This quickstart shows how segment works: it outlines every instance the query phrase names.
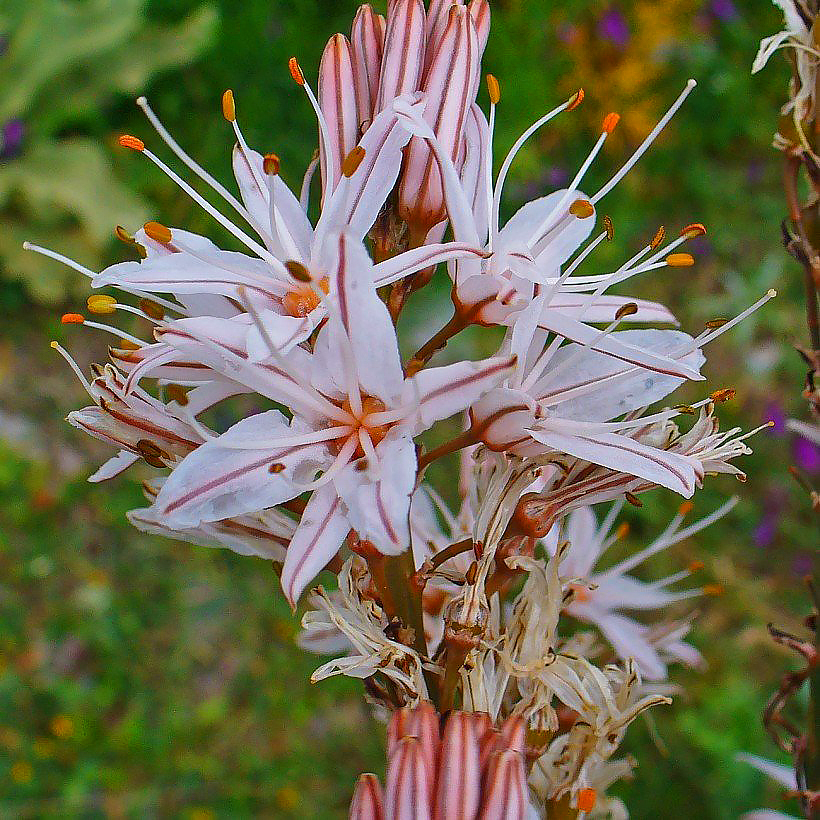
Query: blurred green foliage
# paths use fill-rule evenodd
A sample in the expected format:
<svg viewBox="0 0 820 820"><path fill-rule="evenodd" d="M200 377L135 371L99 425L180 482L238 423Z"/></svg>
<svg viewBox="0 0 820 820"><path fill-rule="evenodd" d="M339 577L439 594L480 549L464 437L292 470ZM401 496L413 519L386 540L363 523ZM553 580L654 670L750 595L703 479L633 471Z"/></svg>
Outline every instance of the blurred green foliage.
<svg viewBox="0 0 820 820"><path fill-rule="evenodd" d="M82 401L82 392L46 346L50 337L64 341L83 362L105 356L105 342L31 305L32 295L75 305L86 281L35 255L12 263L6 252L25 237L66 251L88 266L98 264L100 243L117 221L134 230L147 213L231 243L208 218L144 159L113 146L114 133L136 133L167 156L131 99L142 91L178 140L223 182L230 185L231 132L219 113L221 92L233 87L243 130L252 146L281 155L285 180L297 185L317 141L312 112L286 70L294 53L312 78L327 36L348 28L355 6L351 0L220 0L212 44L195 62L214 18L197 0L59 3L77 30L43 13L53 2L0 3L1 27L13 34L26 13L29 47L0 56L0 123L22 116L31 135L23 154L0 160L0 249L8 275L31 285L0 284L0 434L9 441L0 455L0 817L341 817L357 774L381 766L381 746L354 683L334 681L312 688L308 674L319 661L303 655L291 642L298 620L289 614L270 568L256 560L142 536L128 529L123 512L139 502L138 475L94 487L83 479L108 452L64 427L59 416ZM781 296L709 351L710 389L734 385L739 399L720 410L724 425L755 426L773 409L800 416L801 367L789 345L804 338L799 274L780 249L779 157L768 147L789 74L778 60L753 79L748 72L760 38L780 28L779 12L764 0L630 0L616 6L573 0L558 5L530 0L497 0L486 67L502 81L496 148L497 160L528 123L579 85L587 90L586 104L538 135L523 151L511 174L506 208L556 185L583 160L607 111L619 109L624 119L590 174L589 188L603 182L692 75L701 85L647 157L605 202L618 234L600 258L602 267L625 258L663 222L669 231L703 220L711 231L695 248L698 267L635 281L626 292L666 301L694 333L711 317L735 313L775 286ZM656 577L701 559L704 582L723 584L725 597L703 601L694 640L709 661L708 669L675 672L682 691L673 705L634 727L627 748L640 762L635 781L620 788L635 818L732 818L757 805L781 806L777 791L732 758L739 749L774 756L758 720L764 702L791 659L768 646L765 622L793 625L802 603L798 575L818 541L802 496L787 477L795 440L761 433L754 441L746 486L726 479L708 479L694 514L706 514L734 491L744 499L729 519L652 563L647 577ZM665 525L680 500L658 492L628 514L633 531L624 549L634 549ZM420 324L445 310L446 286L432 305L428 294L412 303L407 319ZM9 179L38 179L19 168L41 168L41 185L20 182L11 197ZM64 204L90 194L89 216ZM108 179L121 180L118 194L102 193ZM99 14L94 25L77 23L80 12ZM77 159L77 140L98 159ZM606 27L620 14L621 40ZM125 258L107 245L102 260ZM477 341L467 334L453 343L468 347ZM771 538L760 538L762 524L772 524Z"/></svg>
<svg viewBox="0 0 820 820"><path fill-rule="evenodd" d="M5 161L0 161L0 268L5 276L22 279L33 298L54 304L78 289L75 274L46 272L37 258L21 249L23 240L44 241L96 264L111 236L111 217L138 223L147 219L148 207L138 190L133 190L116 172L103 137L102 116L114 97L139 92L155 74L183 65L199 54L214 32L217 19L213 6L193 7L186 18L173 25L152 24L145 19L146 0L6 0L0 8L0 29L5 36L0 77L0 124L6 124Z"/></svg>

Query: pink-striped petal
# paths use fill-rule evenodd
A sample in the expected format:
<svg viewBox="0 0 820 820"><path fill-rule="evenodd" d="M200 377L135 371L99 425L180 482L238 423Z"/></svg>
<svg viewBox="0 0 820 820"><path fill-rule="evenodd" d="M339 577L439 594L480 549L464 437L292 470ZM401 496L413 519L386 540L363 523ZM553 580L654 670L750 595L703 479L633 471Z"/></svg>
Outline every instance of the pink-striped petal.
<svg viewBox="0 0 820 820"><path fill-rule="evenodd" d="M472 820L478 812L481 796L481 778L479 745L472 715L457 711L450 714L446 723L441 743L441 750L433 815L434 820Z"/></svg>
<svg viewBox="0 0 820 820"><path fill-rule="evenodd" d="M520 752L509 749L493 755L489 762L481 810L478 816L480 820L525 820L529 804L527 784L523 758Z"/></svg>
<svg viewBox="0 0 820 820"><path fill-rule="evenodd" d="M382 57L384 49L385 23L384 18L376 14L370 5L366 4L360 7L355 16L351 32L351 48L354 77L354 84L358 114L358 125L366 130L374 116L379 84Z"/></svg>
<svg viewBox="0 0 820 820"><path fill-rule="evenodd" d="M350 526L333 484L329 482L315 491L308 502L294 536L288 547L281 578L282 587L289 602L293 608L306 587L337 553L350 530Z"/></svg>
<svg viewBox="0 0 820 820"><path fill-rule="evenodd" d="M387 771L384 806L386 819L395 820L431 820L429 797L431 787L428 780L423 751L419 740L411 735L399 741L392 756Z"/></svg>
<svg viewBox="0 0 820 820"><path fill-rule="evenodd" d="M426 15L422 0L395 0L390 7L385 38L385 44L381 66L379 88L375 109L377 113L385 110L393 99L406 93L418 90L422 72L426 35Z"/></svg>

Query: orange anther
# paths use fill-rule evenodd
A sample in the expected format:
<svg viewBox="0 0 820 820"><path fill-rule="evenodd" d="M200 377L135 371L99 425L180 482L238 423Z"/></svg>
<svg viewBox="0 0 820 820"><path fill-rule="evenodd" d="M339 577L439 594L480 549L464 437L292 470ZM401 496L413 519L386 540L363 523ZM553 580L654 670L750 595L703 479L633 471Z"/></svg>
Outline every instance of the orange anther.
<svg viewBox="0 0 820 820"><path fill-rule="evenodd" d="M274 153L267 153L263 159L263 169L266 174L271 175L278 175L280 170L281 165L280 158Z"/></svg>
<svg viewBox="0 0 820 820"><path fill-rule="evenodd" d="M580 219L584 219L594 215L595 211L594 207L588 200L582 199L578 199L569 207L569 213Z"/></svg>
<svg viewBox="0 0 820 820"><path fill-rule="evenodd" d="M145 234L151 239L161 244L169 244L172 240L172 235L170 229L160 223L153 221L149 221L144 226Z"/></svg>
<svg viewBox="0 0 820 820"><path fill-rule="evenodd" d="M229 122L234 122L236 118L236 112L234 95L232 89L228 89L223 93L222 100L222 109L224 118Z"/></svg>
<svg viewBox="0 0 820 820"><path fill-rule="evenodd" d="M128 134L119 136L118 142L120 146L130 148L134 150L142 152L145 148L144 142L138 138Z"/></svg>
<svg viewBox="0 0 820 820"><path fill-rule="evenodd" d="M680 234L681 237L685 237L691 239L707 234L706 226L701 223L693 223L683 228Z"/></svg>
<svg viewBox="0 0 820 820"><path fill-rule="evenodd" d="M723 403L732 400L736 395L736 390L732 388L724 388L715 391L710 394L710 399L716 403Z"/></svg>
<svg viewBox="0 0 820 820"><path fill-rule="evenodd" d="M294 81L301 86L304 86L305 82L304 75L296 57L291 57L288 64L291 75Z"/></svg>
<svg viewBox="0 0 820 820"><path fill-rule="evenodd" d="M689 501L684 501L686 502L681 503L678 510L678 514L681 516L685 516L692 512L694 507L693 503Z"/></svg>
<svg viewBox="0 0 820 820"><path fill-rule="evenodd" d="M651 241L649 246L651 250L657 249L663 241L665 237L666 232L664 227L660 226L656 233Z"/></svg>
<svg viewBox="0 0 820 820"><path fill-rule="evenodd" d="M688 568L691 573L699 572L699 571L703 570L705 566L703 562L699 560L695 560L690 563Z"/></svg>
<svg viewBox="0 0 820 820"><path fill-rule="evenodd" d="M669 255L666 259L666 264L672 267L689 267L695 264L695 260L691 254L683 253L675 253Z"/></svg>
<svg viewBox="0 0 820 820"><path fill-rule="evenodd" d="M703 587L703 594L709 596L715 597L723 595L725 591L723 586L720 584L708 584Z"/></svg>
<svg viewBox="0 0 820 820"><path fill-rule="evenodd" d="M630 530L630 524L627 522L622 522L618 527L616 534L616 538L620 540L626 537Z"/></svg>
<svg viewBox="0 0 820 820"><path fill-rule="evenodd" d="M486 77L487 88L490 100L493 105L499 104L500 99L500 86L496 77L489 72Z"/></svg>
<svg viewBox="0 0 820 820"><path fill-rule="evenodd" d="M617 126L621 116L615 112L611 112L604 118L602 126L602 133L611 134Z"/></svg>
<svg viewBox="0 0 820 820"><path fill-rule="evenodd" d="M568 101L567 111L571 111L578 107L582 102L584 98L585 94L583 88L580 88Z"/></svg>
<svg viewBox="0 0 820 820"><path fill-rule="evenodd" d="M579 811L585 812L589 812L593 810L597 799L597 793L594 789L586 788L579 791L577 801L577 807Z"/></svg>
<svg viewBox="0 0 820 820"><path fill-rule="evenodd" d="M85 318L82 314L76 313L67 313L62 315L61 320L62 324L84 324Z"/></svg>

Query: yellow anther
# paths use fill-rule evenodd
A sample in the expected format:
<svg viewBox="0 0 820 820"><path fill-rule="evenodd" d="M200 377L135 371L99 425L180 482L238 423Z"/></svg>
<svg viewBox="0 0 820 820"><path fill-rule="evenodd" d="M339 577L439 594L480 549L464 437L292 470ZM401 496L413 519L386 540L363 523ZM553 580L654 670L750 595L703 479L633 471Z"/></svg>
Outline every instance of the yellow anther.
<svg viewBox="0 0 820 820"><path fill-rule="evenodd" d="M613 241L615 236L615 230L613 221L611 217L606 214L603 219L604 226L606 231L606 237L607 241Z"/></svg>
<svg viewBox="0 0 820 820"><path fill-rule="evenodd" d="M684 238L691 239L707 234L706 226L701 223L693 223L683 228L679 235Z"/></svg>
<svg viewBox="0 0 820 820"><path fill-rule="evenodd" d="M602 133L611 134L617 126L621 116L615 112L610 112L604 119L602 126Z"/></svg>
<svg viewBox="0 0 820 820"><path fill-rule="evenodd" d="M660 226L656 232L654 236L649 245L650 249L654 251L658 248L665 238L666 232L664 227Z"/></svg>
<svg viewBox="0 0 820 820"><path fill-rule="evenodd" d="M61 322L64 324L83 324L85 320L84 315L77 313L64 313L61 318ZM51 347L55 347L56 343L57 342L53 342Z"/></svg>
<svg viewBox="0 0 820 820"><path fill-rule="evenodd" d="M223 93L222 100L222 110L224 118L229 122L233 123L236 119L236 112L234 95L232 89L228 89Z"/></svg>
<svg viewBox="0 0 820 820"><path fill-rule="evenodd" d="M56 341L51 341L49 346L53 349L58 350L60 346L58 342Z"/></svg>
<svg viewBox="0 0 820 820"><path fill-rule="evenodd" d="M104 294L95 294L88 297L87 302L88 310L92 313L98 315L106 315L114 313L117 308L117 304L116 299L112 296Z"/></svg>
<svg viewBox="0 0 820 820"><path fill-rule="evenodd" d="M124 227L117 225L114 231L116 238L125 243L131 245L135 244L135 238L126 231Z"/></svg>
<svg viewBox="0 0 820 820"><path fill-rule="evenodd" d="M129 148L141 152L145 150L145 145L143 141L138 138L131 135L123 135L119 137L118 142L120 146Z"/></svg>
<svg viewBox="0 0 820 820"><path fill-rule="evenodd" d="M692 255L687 253L675 253L669 255L665 260L667 265L671 267L689 267L694 265L695 261Z"/></svg>
<svg viewBox="0 0 820 820"><path fill-rule="evenodd" d="M616 534L616 539L620 540L626 537L630 531L630 526L628 522L621 522L617 529Z"/></svg>
<svg viewBox="0 0 820 820"><path fill-rule="evenodd" d="M266 174L271 175L279 175L281 164L279 156L274 153L267 153L263 159L263 169Z"/></svg>
<svg viewBox="0 0 820 820"><path fill-rule="evenodd" d="M291 57L288 64L291 75L294 81L301 86L304 86L305 82L304 75L296 57Z"/></svg>
<svg viewBox="0 0 820 820"><path fill-rule="evenodd" d="M342 164L341 171L344 177L348 178L352 177L360 166L364 159L366 154L365 149L360 145L356 145L346 157Z"/></svg>
<svg viewBox="0 0 820 820"><path fill-rule="evenodd" d="M165 311L163 307L152 300L146 298L142 298L139 303L139 307L146 315L157 321L164 319Z"/></svg>
<svg viewBox="0 0 820 820"><path fill-rule="evenodd" d="M582 87L576 93L569 98L568 102L567 111L571 111L578 107L582 102L584 98L585 93Z"/></svg>
<svg viewBox="0 0 820 820"><path fill-rule="evenodd" d="M595 211L594 206L588 200L582 199L578 199L569 207L569 213L580 219L584 219L594 215Z"/></svg>
<svg viewBox="0 0 820 820"><path fill-rule="evenodd" d="M169 244L172 240L172 234L169 228L156 221L149 221L144 226L145 234L151 239L161 244Z"/></svg>
<svg viewBox="0 0 820 820"><path fill-rule="evenodd" d="M493 105L499 104L500 99L500 86L496 77L489 72L486 77L487 88L490 100Z"/></svg>
<svg viewBox="0 0 820 820"><path fill-rule="evenodd" d="M635 314L638 312L638 306L634 301L623 305L615 312L615 319L619 320Z"/></svg>

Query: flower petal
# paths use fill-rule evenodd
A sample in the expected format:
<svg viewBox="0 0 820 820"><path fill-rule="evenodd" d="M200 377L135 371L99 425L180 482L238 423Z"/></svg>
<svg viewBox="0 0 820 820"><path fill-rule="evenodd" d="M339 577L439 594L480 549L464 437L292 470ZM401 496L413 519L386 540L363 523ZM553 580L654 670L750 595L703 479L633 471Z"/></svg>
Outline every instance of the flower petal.
<svg viewBox="0 0 820 820"><path fill-rule="evenodd" d="M375 774L362 774L357 782L350 808L349 820L384 820L383 794L380 782Z"/></svg>
<svg viewBox="0 0 820 820"><path fill-rule="evenodd" d="M350 524L344 513L342 504L332 483L328 482L313 493L303 513L295 534L289 545L282 572L281 582L286 598L294 609L300 596L306 587L337 553L350 529Z"/></svg>

